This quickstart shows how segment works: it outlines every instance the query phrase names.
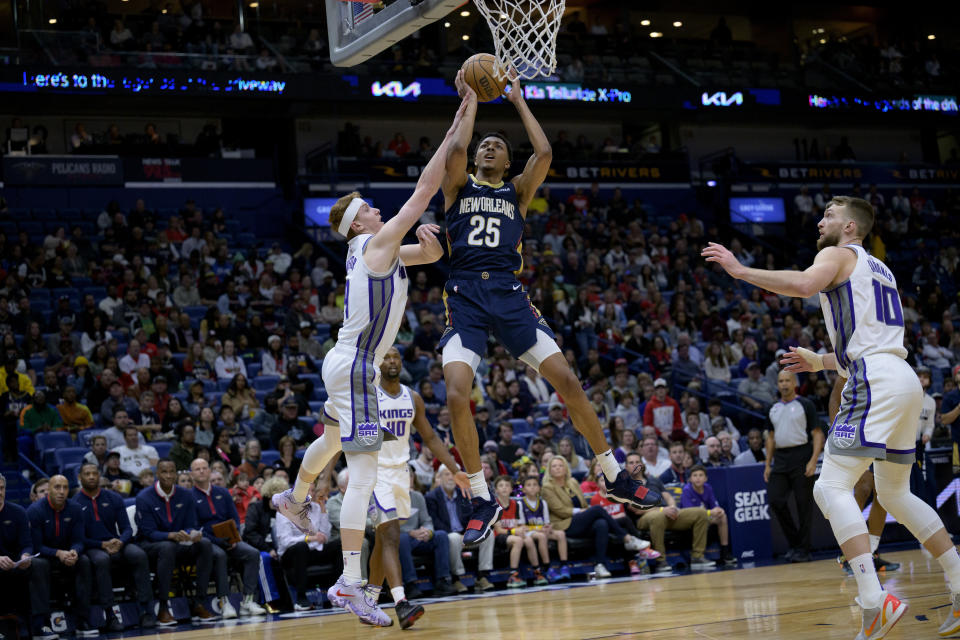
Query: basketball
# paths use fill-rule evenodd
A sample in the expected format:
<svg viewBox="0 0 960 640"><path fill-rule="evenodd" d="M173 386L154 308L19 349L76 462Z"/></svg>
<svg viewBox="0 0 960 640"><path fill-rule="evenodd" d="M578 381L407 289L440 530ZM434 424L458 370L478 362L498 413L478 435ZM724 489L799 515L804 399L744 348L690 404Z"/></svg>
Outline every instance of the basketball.
<svg viewBox="0 0 960 640"><path fill-rule="evenodd" d="M462 66L465 81L476 93L480 102L488 102L494 100L503 94L507 79L502 80L498 79L494 72L495 57L487 53L478 53L467 59Z"/></svg>

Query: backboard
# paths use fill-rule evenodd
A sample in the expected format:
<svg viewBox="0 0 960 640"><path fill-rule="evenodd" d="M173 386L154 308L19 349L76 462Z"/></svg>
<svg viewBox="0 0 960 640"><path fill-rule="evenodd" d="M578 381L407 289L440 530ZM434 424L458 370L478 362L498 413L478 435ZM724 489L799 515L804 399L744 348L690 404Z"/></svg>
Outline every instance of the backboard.
<svg viewBox="0 0 960 640"><path fill-rule="evenodd" d="M328 26L328 39L332 64L344 67L354 66L367 60L411 34L439 19L466 3L468 0L396 0L379 11L374 11L374 3L337 0L325 0Z"/></svg>

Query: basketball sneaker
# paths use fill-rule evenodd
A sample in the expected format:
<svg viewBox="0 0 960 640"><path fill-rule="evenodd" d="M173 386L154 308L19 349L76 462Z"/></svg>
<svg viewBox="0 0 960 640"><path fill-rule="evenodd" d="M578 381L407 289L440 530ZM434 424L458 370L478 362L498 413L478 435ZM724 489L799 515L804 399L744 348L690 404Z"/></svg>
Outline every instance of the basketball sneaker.
<svg viewBox="0 0 960 640"><path fill-rule="evenodd" d="M413 625L418 619L424 615L425 611L421 605L411 603L405 599L395 604L395 611L400 625L402 629L407 629Z"/></svg>
<svg viewBox="0 0 960 640"><path fill-rule="evenodd" d="M548 581L552 583L557 582L563 579L562 571L556 567L550 567L547 572L546 577Z"/></svg>
<svg viewBox="0 0 960 640"><path fill-rule="evenodd" d="M526 586L526 581L522 579L517 571L512 571L508 579L507 584L507 588L521 588Z"/></svg>
<svg viewBox="0 0 960 640"><path fill-rule="evenodd" d="M345 608L358 617L361 621L374 626L390 626L392 622L383 610L374 602L363 583L348 584L342 575L335 584L328 589L327 594L331 602L337 606Z"/></svg>
<svg viewBox="0 0 960 640"><path fill-rule="evenodd" d="M276 510L283 515L289 520L305 535L315 535L316 532L309 518L310 508L309 510L310 500L309 495L301 502L296 501L293 496L293 490L292 488L273 496L271 501Z"/></svg>
<svg viewBox="0 0 960 640"><path fill-rule="evenodd" d="M947 615L946 619L939 629L939 635L944 637L956 634L960 629L960 592L952 593L952 604L951 613Z"/></svg>
<svg viewBox="0 0 960 640"><path fill-rule="evenodd" d="M885 571L890 572L899 570L902 564L895 562L887 561L881 558L878 553L874 552L873 555L873 559L876 571Z"/></svg>
<svg viewBox="0 0 960 640"><path fill-rule="evenodd" d="M502 509L496 499L485 500L481 497L474 497L471 501L471 511L469 521L464 531L462 539L464 549L475 548L485 540L490 534L494 525L499 519Z"/></svg>
<svg viewBox="0 0 960 640"><path fill-rule="evenodd" d="M567 581L571 580L571 575L570 570L568 566L564 564L560 569L560 576L561 580Z"/></svg>
<svg viewBox="0 0 960 640"><path fill-rule="evenodd" d="M659 493L650 489L633 479L625 469L620 471L614 483L607 483L607 491L609 499L623 503L630 504L639 509L648 509L662 505L662 499Z"/></svg>
<svg viewBox="0 0 960 640"><path fill-rule="evenodd" d="M393 625L393 621L385 611L378 605L379 595L379 590L374 589L370 584L365 584L363 588L366 599L374 605L374 612L370 619L361 617L361 622L368 625L382 627L389 627Z"/></svg>
<svg viewBox="0 0 960 640"><path fill-rule="evenodd" d="M884 637L905 613L908 607L907 603L901 601L893 595L885 591L884 598L879 607L868 609L863 609L861 630L854 640L878 640ZM856 602L860 604L858 597Z"/></svg>
<svg viewBox="0 0 960 640"><path fill-rule="evenodd" d="M550 583L549 582L540 569L534 569L534 586L544 586Z"/></svg>

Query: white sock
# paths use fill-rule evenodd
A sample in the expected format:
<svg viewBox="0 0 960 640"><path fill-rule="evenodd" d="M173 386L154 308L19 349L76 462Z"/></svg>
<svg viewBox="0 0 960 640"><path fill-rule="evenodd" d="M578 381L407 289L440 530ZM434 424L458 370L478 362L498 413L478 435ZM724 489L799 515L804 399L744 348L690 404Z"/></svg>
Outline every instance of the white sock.
<svg viewBox="0 0 960 640"><path fill-rule="evenodd" d="M361 563L361 551L349 551L345 550L342 552L344 567L344 576L346 583L353 585L362 582Z"/></svg>
<svg viewBox="0 0 960 640"><path fill-rule="evenodd" d="M602 470L607 481L607 482L614 483L621 470L620 466L613 454L611 449L608 450L600 454L598 457Z"/></svg>
<svg viewBox="0 0 960 640"><path fill-rule="evenodd" d="M395 603L398 603L406 599L404 587L402 586L390 588L391 595Z"/></svg>
<svg viewBox="0 0 960 640"><path fill-rule="evenodd" d="M952 592L956 592L960 591L960 555L955 547L951 546L948 550L941 555L937 559L944 571L950 583Z"/></svg>
<svg viewBox="0 0 960 640"><path fill-rule="evenodd" d="M861 606L865 609L879 607L882 601L882 589L877 577L871 553L864 553L849 560L849 565L857 582Z"/></svg>
<svg viewBox="0 0 960 640"><path fill-rule="evenodd" d="M470 481L471 489L475 497L479 497L489 501L490 497L489 491L482 471L467 475Z"/></svg>
<svg viewBox="0 0 960 640"><path fill-rule="evenodd" d="M869 537L870 541L871 553L876 553L880 542L881 536L876 536L870 533Z"/></svg>

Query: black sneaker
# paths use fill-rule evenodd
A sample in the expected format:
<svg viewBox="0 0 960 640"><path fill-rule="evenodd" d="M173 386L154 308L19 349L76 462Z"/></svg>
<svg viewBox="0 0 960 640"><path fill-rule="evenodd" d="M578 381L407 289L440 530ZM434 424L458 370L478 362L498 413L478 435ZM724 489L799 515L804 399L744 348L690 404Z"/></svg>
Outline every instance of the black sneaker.
<svg viewBox="0 0 960 640"><path fill-rule="evenodd" d="M85 638L98 637L100 633L99 629L90 626L86 621L81 619L77 622L75 634L78 637Z"/></svg>
<svg viewBox="0 0 960 640"><path fill-rule="evenodd" d="M124 628L123 624L113 615L109 615L107 618L106 624L102 629L107 632L114 633L122 632Z"/></svg>
<svg viewBox="0 0 960 640"><path fill-rule="evenodd" d="M415 582L411 582L404 585L405 596L407 600L412 600L422 598L423 596L422 592L419 588Z"/></svg>
<svg viewBox="0 0 960 640"><path fill-rule="evenodd" d="M424 615L425 611L421 605L411 603L406 599L399 601L395 606L395 611L400 625L402 629L406 629L412 626L418 619Z"/></svg>
<svg viewBox="0 0 960 640"><path fill-rule="evenodd" d="M793 563L801 563L810 562L812 559L810 552L806 550L802 549L795 549L790 561Z"/></svg>
<svg viewBox="0 0 960 640"><path fill-rule="evenodd" d="M480 497L476 497L471 500L471 511L468 523L463 533L462 540L464 549L472 549L481 544L491 533L494 525L499 519L502 509L496 499L486 500Z"/></svg>
<svg viewBox="0 0 960 640"><path fill-rule="evenodd" d="M633 479L625 469L620 471L614 483L607 483L607 491L609 499L619 502L629 504L639 509L648 509L662 505L662 499L659 493L650 489Z"/></svg>
<svg viewBox="0 0 960 640"><path fill-rule="evenodd" d="M726 551L722 553L718 564L725 566L738 566L738 561L734 555L730 551Z"/></svg>
<svg viewBox="0 0 960 640"><path fill-rule="evenodd" d="M151 629L157 627L157 618L152 612L146 611L141 614L139 622L140 622L140 627L146 629Z"/></svg>
<svg viewBox="0 0 960 640"><path fill-rule="evenodd" d="M449 578L444 578L436 582L433 595L436 597L443 597L455 595L457 592Z"/></svg>
<svg viewBox="0 0 960 640"><path fill-rule="evenodd" d="M886 561L879 557L878 553L874 552L873 555L873 559L876 571L885 571L890 572L899 570L901 566L901 563Z"/></svg>

